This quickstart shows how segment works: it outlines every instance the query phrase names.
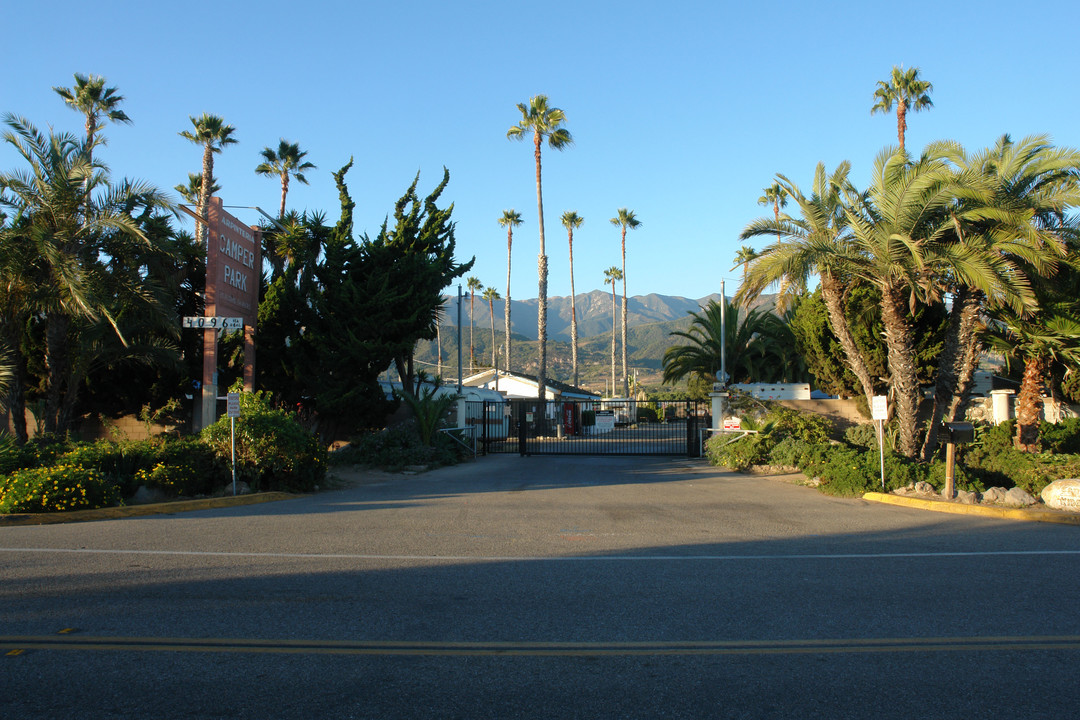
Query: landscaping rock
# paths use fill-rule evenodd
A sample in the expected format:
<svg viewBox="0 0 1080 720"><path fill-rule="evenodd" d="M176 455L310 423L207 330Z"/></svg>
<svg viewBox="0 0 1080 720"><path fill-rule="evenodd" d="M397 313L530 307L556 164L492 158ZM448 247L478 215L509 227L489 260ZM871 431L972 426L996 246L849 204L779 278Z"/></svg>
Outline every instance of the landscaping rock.
<svg viewBox="0 0 1080 720"><path fill-rule="evenodd" d="M920 481L915 484L915 492L921 494L936 494L936 490L931 484L924 481Z"/></svg>
<svg viewBox="0 0 1080 720"><path fill-rule="evenodd" d="M963 504L976 504L978 501L978 494L973 491L957 490L956 499Z"/></svg>
<svg viewBox="0 0 1080 720"><path fill-rule="evenodd" d="M985 503L1002 503L1005 501L1006 493L1006 489L999 487L991 487L982 494L982 501Z"/></svg>
<svg viewBox="0 0 1080 720"><path fill-rule="evenodd" d="M1020 488L1009 488L1006 494L1004 501L1006 505L1017 507L1026 507L1035 504L1037 501L1031 494Z"/></svg>
<svg viewBox="0 0 1080 720"><path fill-rule="evenodd" d="M1052 482L1042 490L1041 497L1044 503L1050 508L1080 512L1080 479L1063 479Z"/></svg>
<svg viewBox="0 0 1080 720"><path fill-rule="evenodd" d="M154 488L149 488L145 486L140 486L136 491L131 501L133 505L137 505L159 503L166 501L167 497L161 490Z"/></svg>

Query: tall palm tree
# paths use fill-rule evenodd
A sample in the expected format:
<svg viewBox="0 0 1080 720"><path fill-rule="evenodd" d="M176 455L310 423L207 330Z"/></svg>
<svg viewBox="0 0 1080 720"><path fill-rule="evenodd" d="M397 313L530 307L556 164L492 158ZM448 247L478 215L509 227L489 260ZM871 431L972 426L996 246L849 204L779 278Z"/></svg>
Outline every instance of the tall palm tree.
<svg viewBox="0 0 1080 720"><path fill-rule="evenodd" d="M544 95L536 95L530 99L529 104L519 103L517 107L522 116L521 120L507 131L507 138L521 140L531 133L533 138L536 182L540 249L538 258L539 293L538 298L538 398L542 403L546 398L546 384L547 298L547 287L548 271L545 244L544 217L542 195L541 146L545 137L551 149L562 150L573 144L573 138L569 131L563 127L566 119L562 109L548 106L548 98Z"/></svg>
<svg viewBox="0 0 1080 720"><path fill-rule="evenodd" d="M877 82L878 86L874 94L875 101L870 114L891 112L895 104L897 121L897 133L900 153L905 153L906 117L908 112L916 112L933 106L929 94L933 89L932 83L919 78L919 70L916 66L905 71L902 66L893 66L889 79Z"/></svg>
<svg viewBox="0 0 1080 720"><path fill-rule="evenodd" d="M757 204L763 206L770 206L773 208L775 221L779 224L780 216L780 209L786 206L788 193L784 186L778 182L774 182L771 186L763 189L763 195L757 200ZM780 235L778 234L776 239L780 240Z"/></svg>
<svg viewBox="0 0 1080 720"><path fill-rule="evenodd" d="M200 188L200 198L198 216L206 218L208 203L213 187L213 156L220 153L224 147L238 142L233 136L236 128L225 123L221 117L204 113L199 118L189 117L193 129L182 131L178 134L188 140L203 147L202 174ZM206 245L208 228L202 223L197 221L197 238Z"/></svg>
<svg viewBox="0 0 1080 720"><path fill-rule="evenodd" d="M265 147L261 152L264 161L255 168L255 172L260 175L280 178L281 190L281 196L279 212L279 219L285 216L286 198L289 188L290 178L294 178L302 184L309 184L303 173L308 170L316 169L314 163L303 161L308 152L299 150L298 143L290 143L281 138L277 151L269 147Z"/></svg>
<svg viewBox="0 0 1080 720"><path fill-rule="evenodd" d="M627 229L635 229L641 225L640 221L636 219L634 212L620 207L615 218L611 218L610 223L621 228L622 282L623 293L622 298L621 337L622 341L622 367L624 390L624 397L629 396L629 389L627 351L627 324L628 306L626 284L626 260L625 241Z"/></svg>
<svg viewBox="0 0 1080 720"><path fill-rule="evenodd" d="M62 87L53 87L54 91L62 98L69 107L85 116L86 151L89 161L93 161L93 150L98 141L97 130L108 121L127 123L133 122L118 106L125 100L123 96L118 94L115 87L105 87L106 78L93 75L88 76L76 73L74 86L70 88Z"/></svg>
<svg viewBox="0 0 1080 720"><path fill-rule="evenodd" d="M480 280L474 276L469 276L466 282L470 295L470 374L473 372L476 364L474 340L474 308L475 294L483 289L484 287Z"/></svg>
<svg viewBox="0 0 1080 720"><path fill-rule="evenodd" d="M505 370L510 371L511 365L511 267L513 228L521 224L521 214L512 209L508 209L499 217L498 223L507 229L507 280L504 313L504 324L506 329L505 346Z"/></svg>
<svg viewBox="0 0 1080 720"><path fill-rule="evenodd" d="M119 122L131 124L131 119L118 107L124 100L115 87L105 87L106 78L92 75L88 76L76 73L74 86L70 88L62 87L53 87L54 91L62 98L67 105L84 116L86 141L84 145L88 163L93 164L93 152L96 145L101 141L97 136L98 129L108 121ZM89 193L89 177L84 182L84 191ZM89 206L90 198L84 200L85 205ZM83 210L89 215L89 207Z"/></svg>
<svg viewBox="0 0 1080 720"><path fill-rule="evenodd" d="M758 257L758 253L754 248L744 245L738 250L734 259L735 263L731 269L733 270L741 264L743 267L743 282L745 282L749 268L749 264ZM780 223L777 218L777 225Z"/></svg>
<svg viewBox="0 0 1080 720"><path fill-rule="evenodd" d="M584 218L580 216L574 211L565 211L561 218L562 223L568 232L569 258L571 299L571 330L573 386L577 386L579 381L578 366L578 332L576 314L576 304L573 265L573 232L583 224Z"/></svg>
<svg viewBox="0 0 1080 720"><path fill-rule="evenodd" d="M612 266L604 271L605 284L610 283L612 288L612 329L611 352L611 375L612 381L611 394L614 398L615 393L616 377L616 338L617 318L616 295L616 282L622 280L622 271L616 266Z"/></svg>
<svg viewBox="0 0 1080 720"><path fill-rule="evenodd" d="M799 217L786 217L782 220L763 218L754 221L740 234L742 239L780 233L782 240L764 249L752 260L736 299L745 306L774 282L783 281L788 292L797 292L806 287L811 275L817 275L833 331L843 349L846 363L858 380L869 407L876 392L876 386L866 361L860 352L844 310L846 293L852 282L851 266L861 258L849 228L845 207L845 194L853 192L848 177L851 165L845 161L831 174L827 174L823 162L817 165L809 198L784 175L778 175L778 181L799 208Z"/></svg>
<svg viewBox="0 0 1080 720"><path fill-rule="evenodd" d="M493 287L486 287L481 297L488 301L491 326L491 353L492 357L491 362L492 369L496 367L496 344L495 335L494 312L493 304L495 300L501 299L499 292Z"/></svg>

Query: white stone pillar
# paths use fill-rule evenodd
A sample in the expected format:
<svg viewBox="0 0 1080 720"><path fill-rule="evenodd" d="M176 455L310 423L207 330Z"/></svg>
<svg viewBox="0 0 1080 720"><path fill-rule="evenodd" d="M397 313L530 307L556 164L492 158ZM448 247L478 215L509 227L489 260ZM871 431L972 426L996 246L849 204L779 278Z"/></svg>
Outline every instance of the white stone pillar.
<svg viewBox="0 0 1080 720"><path fill-rule="evenodd" d="M991 390L993 413L993 421L995 425L1004 423L1012 418L1011 398L1014 394L1014 390L1008 389Z"/></svg>
<svg viewBox="0 0 1080 720"><path fill-rule="evenodd" d="M711 400L712 430L717 431L722 430L723 426L723 419L724 399L729 395L725 392L711 392L710 395Z"/></svg>

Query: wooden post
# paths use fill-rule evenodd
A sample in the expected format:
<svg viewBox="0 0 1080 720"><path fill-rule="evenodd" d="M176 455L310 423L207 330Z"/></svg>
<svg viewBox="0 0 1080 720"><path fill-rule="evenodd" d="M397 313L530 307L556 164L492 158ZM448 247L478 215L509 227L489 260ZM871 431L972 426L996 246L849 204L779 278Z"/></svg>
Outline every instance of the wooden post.
<svg viewBox="0 0 1080 720"><path fill-rule="evenodd" d="M952 499L954 495L955 463L955 443L950 441L946 445L945 489L943 495L948 499Z"/></svg>

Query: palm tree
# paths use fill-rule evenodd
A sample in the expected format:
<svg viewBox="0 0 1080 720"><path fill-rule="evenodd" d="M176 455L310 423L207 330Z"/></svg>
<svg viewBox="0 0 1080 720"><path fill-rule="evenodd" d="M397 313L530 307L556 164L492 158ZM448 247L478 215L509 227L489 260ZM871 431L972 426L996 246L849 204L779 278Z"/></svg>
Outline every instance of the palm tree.
<svg viewBox="0 0 1080 720"><path fill-rule="evenodd" d="M511 286L511 264L513 233L513 228L521 224L521 214L512 209L504 210L497 222L507 229L507 273L506 300L504 310L504 323L506 331L505 344L505 369L510 372L511 366Z"/></svg>
<svg viewBox="0 0 1080 720"><path fill-rule="evenodd" d="M565 211L561 218L562 223L568 232L569 258L571 297L571 311L572 315L571 322L572 364L573 386L577 386L579 381L578 368L578 332L576 316L576 305L573 266L573 231L584 223L584 219L574 211Z"/></svg>
<svg viewBox="0 0 1080 720"><path fill-rule="evenodd" d="M489 304L489 311L491 326L491 334L492 340L491 351L492 359L491 364L494 369L496 366L496 345L495 334L494 313L493 304L495 300L501 299L499 292L494 287L488 287L483 291L482 298L487 300Z"/></svg>
<svg viewBox="0 0 1080 720"><path fill-rule="evenodd" d="M189 117L194 128L177 133L182 137L203 147L203 155L198 214L204 220L207 216L208 202L213 190L213 156L221 152L224 147L238 142L232 136L235 131L234 127L225 123L221 117L204 113L199 118ZM197 221L196 237L206 246L208 228L201 222Z"/></svg>
<svg viewBox="0 0 1080 720"><path fill-rule="evenodd" d="M876 101L871 110L871 114L891 112L895 104L896 109L898 142L900 152L905 153L906 117L908 112L916 112L934 106L928 94L933 90L932 84L919 78L919 69L915 67L905 71L902 66L894 66L887 81L878 81L874 97Z"/></svg>
<svg viewBox="0 0 1080 720"><path fill-rule="evenodd" d="M93 149L100 141L97 136L97 129L108 121L130 123L131 119L118 107L124 100L115 87L105 88L105 78L93 75L87 76L75 73L75 85L71 88L53 87L54 91L64 100L67 105L85 117L85 127L86 141L84 146L89 164L93 165ZM84 183L84 191L89 193L89 177ZM90 200L88 196L84 202L88 207ZM84 210L89 215L89 207Z"/></svg>
<svg viewBox="0 0 1080 720"><path fill-rule="evenodd" d="M626 260L625 241L627 229L635 229L642 224L636 218L634 212L630 211L625 208L619 208L616 216L610 220L612 224L621 228L622 278L623 295L622 300L621 336L622 342L622 370L624 382L624 396L629 396L627 349L627 322L628 306L626 286Z"/></svg>
<svg viewBox="0 0 1080 720"><path fill-rule="evenodd" d="M939 358L932 414L920 456L930 461L937 447L937 431L943 418L954 419L960 414L983 348L978 330L982 317L988 312L1011 315L1024 324L1027 315L1048 304L1056 304L1049 294L1038 298L1039 287L1059 285L1059 280L1035 283L1040 277L1052 275L1068 251L1061 235L1074 233L1072 223L1066 224L1058 213L1080 201L1080 196L1074 179L1080 164L1080 153L1052 147L1045 136L1032 136L1015 143L1005 135L993 147L969 157L959 145L944 143L942 149L956 166L955 185L956 201L951 209L951 243L944 247L938 268L927 276L952 298L949 327Z"/></svg>
<svg viewBox="0 0 1080 720"><path fill-rule="evenodd" d="M674 384L685 378L694 376L712 383L723 364L729 370L733 382L776 382L787 378L791 363L788 350L794 346L794 337L787 323L773 313L761 308L750 310L741 318L739 304L725 301L726 307L712 300L699 312L690 312L693 319L688 331L672 331L670 337L684 339L686 343L669 347L663 356L663 383ZM722 364L721 347L732 361Z"/></svg>
<svg viewBox="0 0 1080 720"><path fill-rule="evenodd" d="M758 253L754 248L744 245L738 250L734 259L735 263L731 269L733 270L741 264L743 267L743 282L745 283L750 263L758 257ZM780 223L777 218L777 225Z"/></svg>
<svg viewBox="0 0 1080 720"><path fill-rule="evenodd" d="M990 335L991 346L1003 353L1008 362L1022 360L1024 369L1021 385L1016 402L1016 434L1014 440L1015 448L1025 452L1036 452L1040 451L1039 436L1039 425L1042 419L1043 389L1047 381L1051 362L1060 361L1073 368L1080 364L1080 318L1052 308L1036 318L1023 319L1014 315L1002 317L1002 325Z"/></svg>
<svg viewBox="0 0 1080 720"><path fill-rule="evenodd" d="M934 301L939 299L939 290L926 282L927 268L933 268L936 258L949 251L946 234L953 227L949 213L953 200L953 174L941 153L932 148L916 161L909 162L906 155L887 147L877 158L870 188L860 204L844 208L860 258L848 266L859 279L876 287L881 293L881 307L890 379L890 390L894 397L898 430L898 452L906 457L914 458L918 449L919 429L917 418L920 394L909 309L919 300Z"/></svg>
<svg viewBox="0 0 1080 720"><path fill-rule="evenodd" d="M612 287L612 329L611 352L611 370L612 385L611 395L615 396L616 373L616 338L617 318L616 295L616 282L622 280L622 271L616 266L612 266L604 271L605 284L610 283Z"/></svg>
<svg viewBox="0 0 1080 720"><path fill-rule="evenodd" d="M475 294L484 288L480 280L474 276L469 276L466 282L470 295L470 375L474 370L475 365L474 328L474 308Z"/></svg>
<svg viewBox="0 0 1080 720"><path fill-rule="evenodd" d="M189 180L187 184L179 184L173 187L187 203L193 205L198 206L201 192L202 179L200 174L188 173ZM211 178L211 196L218 192L221 188L217 183L215 178Z"/></svg>
<svg viewBox="0 0 1080 720"><path fill-rule="evenodd" d="M744 239L779 233L782 239L762 251L752 260L736 297L744 307L775 282L782 281L788 293L798 292L805 288L811 275L819 275L822 294L833 331L844 351L845 361L858 380L869 407L876 392L876 386L866 361L860 352L844 310L846 293L852 282L851 265L860 259L845 213L845 193L853 192L848 177L851 165L845 161L831 174L827 174L823 162L817 165L809 198L782 174L777 180L799 208L801 217L780 220L761 218L749 224L740 237Z"/></svg>
<svg viewBox="0 0 1080 720"><path fill-rule="evenodd" d="M540 248L538 258L539 293L538 300L538 398L542 403L546 398L546 377L547 303L547 284L548 272L545 245L544 218L542 197L541 148L542 142L546 137L549 147L556 150L563 150L574 142L569 131L562 127L566 119L561 109L548 106L548 98L544 95L536 95L530 99L529 104L519 103L517 107L522 117L518 124L507 130L507 138L521 140L531 133L533 138L536 181Z"/></svg>
<svg viewBox="0 0 1080 720"><path fill-rule="evenodd" d="M108 121L129 123L133 121L118 107L124 100L115 87L105 87L105 78L93 75L87 76L75 73L75 85L71 88L53 87L54 91L63 99L68 106L85 116L86 148L88 159L92 164L93 150L98 141L96 133L98 129Z"/></svg>
<svg viewBox="0 0 1080 720"><path fill-rule="evenodd" d="M280 138L279 146L276 151L269 147L265 147L261 152L264 161L255 168L255 172L260 175L280 178L281 188L281 198L279 212L279 218L284 217L290 178L294 178L303 185L308 183L303 171L316 169L315 165L310 162L306 162L302 159L307 155L307 151L300 151L298 143L290 143Z"/></svg>
<svg viewBox="0 0 1080 720"><path fill-rule="evenodd" d="M763 195L757 200L757 204L763 206L770 206L773 208L775 221L779 224L780 216L780 209L786 206L788 193L784 186L778 182L774 182L773 185L763 189ZM776 239L780 240L780 235L778 234Z"/></svg>
<svg viewBox="0 0 1080 720"><path fill-rule="evenodd" d="M45 320L46 413L44 429L48 432L66 431L78 389L85 375L75 366L78 329L92 322L123 338L113 307L138 293L150 294L145 287L110 287L101 257L118 258L119 246L106 244L107 238L118 238L150 248L151 242L132 214L136 211L149 213L169 206L152 186L126 181L111 187L99 164L90 163L86 143L69 134L41 133L30 122L7 114L4 121L13 130L3 133L3 139L28 163L28 171L0 174L0 204L15 211L10 226L5 228L5 250L20 252L22 268L30 273L19 282L30 280L34 285L32 296L8 284L7 300L18 300L24 310L29 309Z"/></svg>

